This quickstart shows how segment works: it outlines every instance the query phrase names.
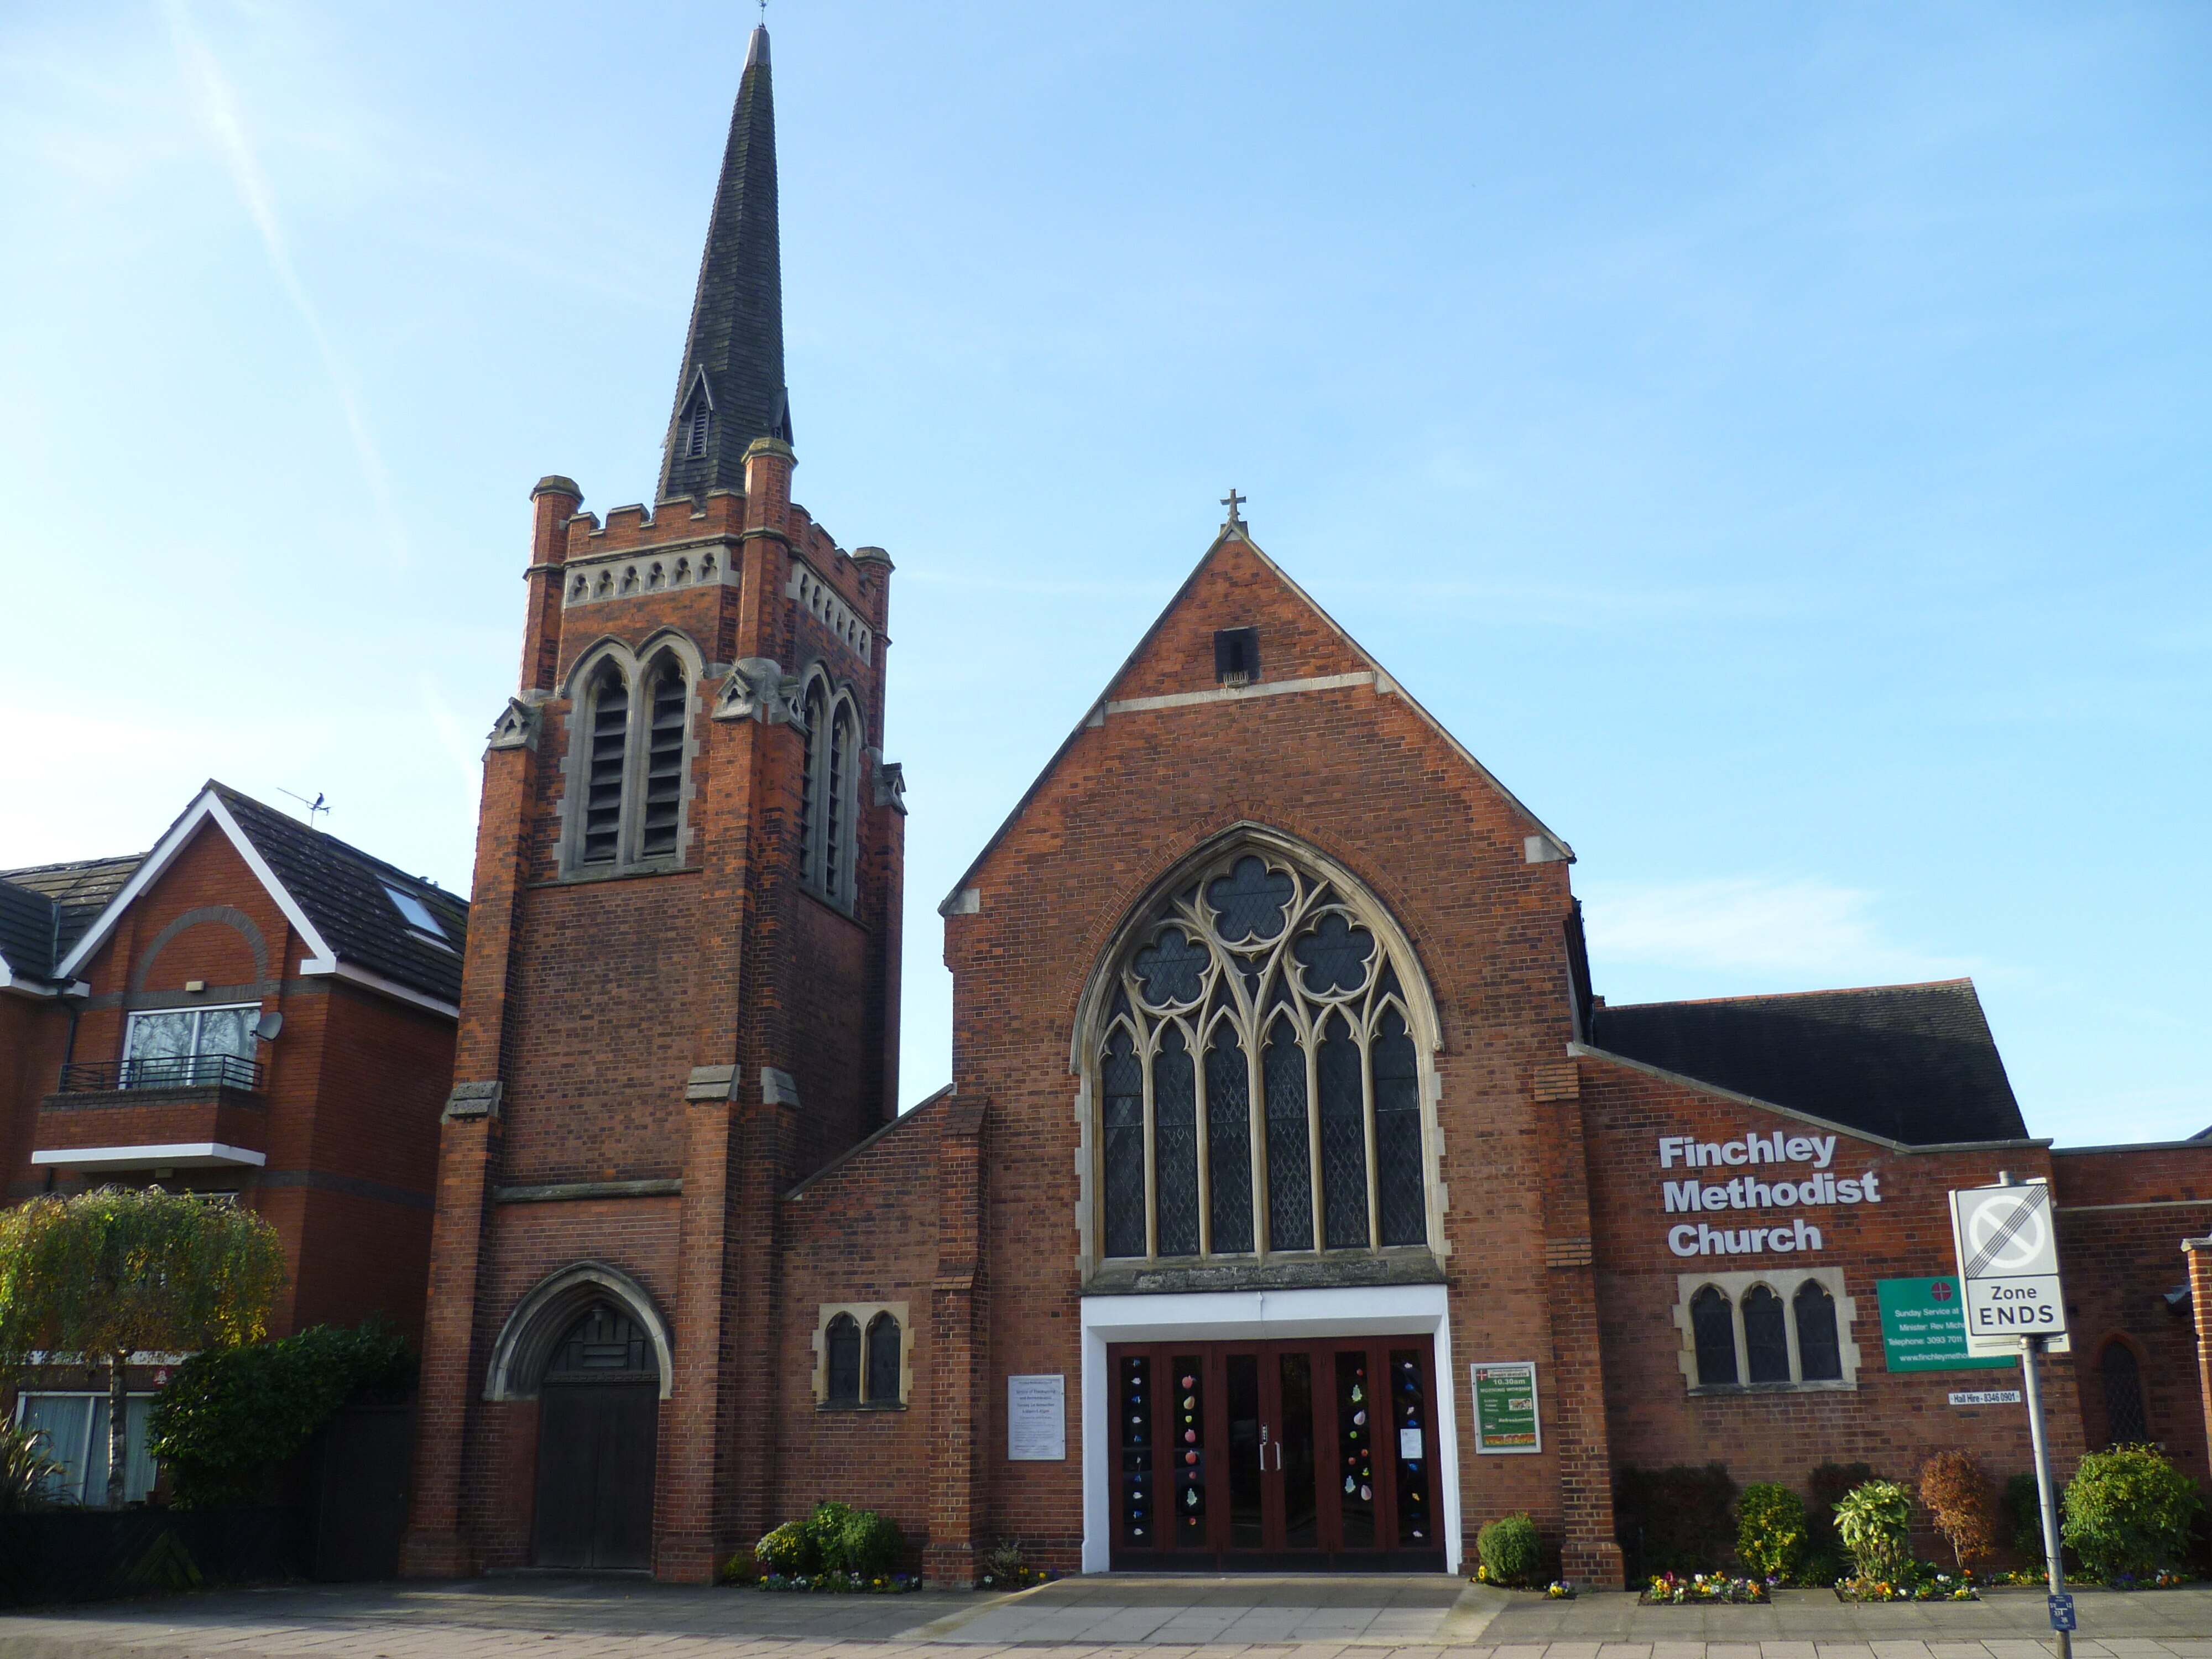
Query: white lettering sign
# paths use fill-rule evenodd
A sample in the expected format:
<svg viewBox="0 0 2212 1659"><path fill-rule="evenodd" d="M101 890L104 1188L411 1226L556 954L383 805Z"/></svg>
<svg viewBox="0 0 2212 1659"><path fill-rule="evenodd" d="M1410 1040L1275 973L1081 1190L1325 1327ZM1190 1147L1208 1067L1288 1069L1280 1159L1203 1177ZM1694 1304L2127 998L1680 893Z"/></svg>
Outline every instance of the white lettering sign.
<svg viewBox="0 0 2212 1659"><path fill-rule="evenodd" d="M1948 1403L1955 1407L2020 1404L2022 1399L2021 1391L2017 1389L1951 1391L1948 1395Z"/></svg>
<svg viewBox="0 0 2212 1659"><path fill-rule="evenodd" d="M1065 1376L1061 1374L1010 1375L1007 1379L1007 1455L1009 1461L1062 1461L1066 1460Z"/></svg>
<svg viewBox="0 0 2212 1659"><path fill-rule="evenodd" d="M1769 1134L1753 1133L1726 1141L1701 1141L1692 1136L1668 1135L1656 1138L1658 1164L1662 1170L1741 1168L1751 1173L1708 1181L1689 1176L1661 1182L1663 1213L1704 1216L1731 1212L1786 1210L1881 1203L1881 1172L1870 1168L1854 1176L1832 1173L1839 1139L1835 1135L1791 1135L1778 1131ZM1667 1243L1672 1253L1680 1257L1798 1253L1824 1249L1822 1229L1808 1218L1790 1218L1787 1225L1685 1222L1669 1228ZM1779 1179L1790 1164L1810 1166Z"/></svg>

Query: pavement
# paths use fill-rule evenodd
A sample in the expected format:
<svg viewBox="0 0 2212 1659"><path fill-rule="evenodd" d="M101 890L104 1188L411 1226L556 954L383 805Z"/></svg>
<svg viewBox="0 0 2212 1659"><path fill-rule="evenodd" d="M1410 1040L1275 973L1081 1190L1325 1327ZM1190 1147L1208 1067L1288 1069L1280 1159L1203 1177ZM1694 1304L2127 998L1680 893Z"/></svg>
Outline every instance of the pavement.
<svg viewBox="0 0 2212 1659"><path fill-rule="evenodd" d="M1627 1593L1593 1593L1560 1602L1436 1577L1153 1578L1104 1575L1069 1579L1012 1595L927 1591L902 1596L835 1597L659 1585L641 1580L542 1577L229 1590L0 1616L0 1659L2049 1659L2055 1650L2039 1590L1995 1590L1977 1604L1847 1605L1826 1591L1784 1591L1768 1607L1643 1607ZM2129 1594L2079 1591L2079 1659L2212 1659L2212 1588Z"/></svg>

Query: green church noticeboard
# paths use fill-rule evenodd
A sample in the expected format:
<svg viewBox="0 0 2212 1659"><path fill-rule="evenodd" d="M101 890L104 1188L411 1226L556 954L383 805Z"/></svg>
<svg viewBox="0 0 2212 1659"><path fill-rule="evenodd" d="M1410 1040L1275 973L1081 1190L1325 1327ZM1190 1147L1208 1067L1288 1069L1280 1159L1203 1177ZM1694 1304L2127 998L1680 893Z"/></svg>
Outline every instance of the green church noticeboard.
<svg viewBox="0 0 2212 1659"><path fill-rule="evenodd" d="M1536 1453L1542 1448L1537 1403L1535 1367L1532 1361L1472 1364L1470 1370L1475 1407L1475 1439L1477 1453Z"/></svg>
<svg viewBox="0 0 2212 1659"><path fill-rule="evenodd" d="M1962 1304L1955 1278L1881 1279L1877 1285L1886 1369L1892 1372L2016 1368L2016 1359L2008 1357L1972 1358L1967 1354Z"/></svg>

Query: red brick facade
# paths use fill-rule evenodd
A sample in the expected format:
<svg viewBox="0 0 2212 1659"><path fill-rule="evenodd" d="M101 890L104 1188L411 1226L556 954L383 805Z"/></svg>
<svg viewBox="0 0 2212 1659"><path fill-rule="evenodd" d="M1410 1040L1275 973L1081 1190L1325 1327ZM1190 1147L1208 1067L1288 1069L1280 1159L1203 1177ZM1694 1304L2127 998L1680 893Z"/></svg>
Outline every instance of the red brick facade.
<svg viewBox="0 0 2212 1659"><path fill-rule="evenodd" d="M437 1116L450 1083L455 1015L429 996L378 987L338 973L303 971L317 951L224 827L203 817L143 889L119 896L106 918L105 937L74 972L75 988L37 997L0 994L0 1047L9 1197L78 1190L108 1181L155 1182L172 1190L233 1192L275 1225L285 1246L289 1278L269 1322L274 1335L319 1323L353 1324L375 1313L419 1338L429 1255ZM65 1059L78 1068L112 1066L123 1059L127 1020L136 1012L240 1006L283 1017L281 1036L257 1046L264 1073L259 1086L58 1086ZM238 1148L264 1161L196 1164L112 1157L117 1149L207 1144ZM100 1149L112 1156L90 1168L70 1162L68 1152Z"/></svg>

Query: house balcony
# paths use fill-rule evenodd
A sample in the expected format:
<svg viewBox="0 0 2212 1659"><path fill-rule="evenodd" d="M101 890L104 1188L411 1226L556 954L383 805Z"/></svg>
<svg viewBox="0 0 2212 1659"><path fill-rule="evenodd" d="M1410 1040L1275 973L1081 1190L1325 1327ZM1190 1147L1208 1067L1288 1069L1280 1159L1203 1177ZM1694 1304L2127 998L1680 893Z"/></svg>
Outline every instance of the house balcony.
<svg viewBox="0 0 2212 1659"><path fill-rule="evenodd" d="M261 1064L229 1055L204 1054L64 1066L58 1091L40 1101L31 1163L95 1172L179 1168L251 1168L265 1164L266 1114L262 1091L265 1073Z"/></svg>

